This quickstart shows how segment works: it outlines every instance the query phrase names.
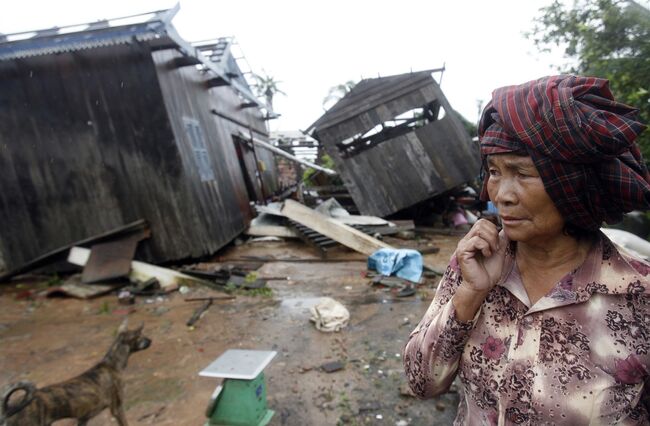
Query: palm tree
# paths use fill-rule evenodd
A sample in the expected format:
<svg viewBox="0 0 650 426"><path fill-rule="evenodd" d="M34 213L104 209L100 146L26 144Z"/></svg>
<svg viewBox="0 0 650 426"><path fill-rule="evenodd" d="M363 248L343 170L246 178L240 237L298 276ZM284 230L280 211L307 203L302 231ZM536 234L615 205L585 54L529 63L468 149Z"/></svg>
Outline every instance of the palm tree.
<svg viewBox="0 0 650 426"><path fill-rule="evenodd" d="M256 82L254 86L257 96L264 96L266 100L267 105L273 110L273 100L274 96L278 93L286 96L286 93L279 89L278 84L282 82L276 81L274 77L270 76L263 71L264 74L262 75L254 73L252 75Z"/></svg>
<svg viewBox="0 0 650 426"><path fill-rule="evenodd" d="M322 106L326 110L341 99L355 87L357 82L350 80L342 84L339 84L330 88L327 96L323 99Z"/></svg>

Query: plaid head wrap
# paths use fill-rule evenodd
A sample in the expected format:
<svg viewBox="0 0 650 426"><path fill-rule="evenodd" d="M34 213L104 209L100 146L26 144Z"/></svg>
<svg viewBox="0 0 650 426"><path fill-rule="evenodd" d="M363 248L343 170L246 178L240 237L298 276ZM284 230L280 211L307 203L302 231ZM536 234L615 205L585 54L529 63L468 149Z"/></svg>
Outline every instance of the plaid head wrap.
<svg viewBox="0 0 650 426"><path fill-rule="evenodd" d="M497 89L483 112L479 125L480 146L484 164L486 155L519 151L527 153L532 159L541 177L547 192L567 222L587 230L596 230L603 222L614 223L620 221L623 213L636 209L648 209L650 205L650 176L634 139L647 127L635 120L638 110L615 101L606 79L568 75L544 77L518 86L509 86ZM490 174L486 174L481 195L482 200L488 200L486 186Z"/></svg>

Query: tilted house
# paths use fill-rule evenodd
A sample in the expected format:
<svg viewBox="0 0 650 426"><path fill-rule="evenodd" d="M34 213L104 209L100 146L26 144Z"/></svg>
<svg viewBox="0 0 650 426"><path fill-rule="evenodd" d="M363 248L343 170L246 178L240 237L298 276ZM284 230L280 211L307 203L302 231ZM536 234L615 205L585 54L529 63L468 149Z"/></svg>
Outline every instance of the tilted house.
<svg viewBox="0 0 650 426"><path fill-rule="evenodd" d="M345 96L309 127L308 132L321 143L336 165L345 185L361 213L367 215L386 216L421 202L475 178L479 172L480 160L478 146L473 142L432 76L433 70L362 80Z"/></svg>
<svg viewBox="0 0 650 426"><path fill-rule="evenodd" d="M141 219L149 221L153 237L142 244L142 257L148 260L163 261L203 255L216 251L245 229L251 217L250 201L269 196L278 189L272 153L253 148L250 137L268 141L266 120L273 113L254 96L230 50L233 39L221 39L195 46L181 39L170 22L179 7L125 19L4 36L0 39L0 240L0 269L10 270L46 252Z"/></svg>

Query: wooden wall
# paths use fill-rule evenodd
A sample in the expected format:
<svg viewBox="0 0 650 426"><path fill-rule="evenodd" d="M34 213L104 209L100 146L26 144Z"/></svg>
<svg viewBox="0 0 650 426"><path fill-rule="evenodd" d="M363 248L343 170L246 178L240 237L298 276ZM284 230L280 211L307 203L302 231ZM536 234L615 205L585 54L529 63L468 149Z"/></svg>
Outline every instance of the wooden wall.
<svg viewBox="0 0 650 426"><path fill-rule="evenodd" d="M240 211L249 211L249 199L245 186L241 167L237 157L234 136L241 134L246 138L252 137L268 141L268 132L260 110L256 108L241 108L243 101L231 87L225 86L208 89L205 82L213 75L201 72L193 66L178 68L169 67L173 59L182 55L175 50L165 50L151 53L154 59L171 125L177 140L183 163L190 173L195 188L204 193L206 198L212 198L215 203L233 208L238 205ZM213 182L202 182L195 170L192 147L184 128L183 117L195 119L200 122L207 140L209 154L216 178ZM257 159L265 164L261 175L266 196L279 190L274 155L267 150L256 148ZM247 170L251 176L256 192L261 196L260 182L254 178L256 164L251 150L244 150ZM208 206L204 214L211 214L213 206Z"/></svg>
<svg viewBox="0 0 650 426"><path fill-rule="evenodd" d="M390 120L402 113L426 104L437 99L447 112L452 109L432 78L429 83L416 87L411 91L376 107L365 111L330 127L318 130L317 135L336 164L345 184L362 214L381 216L386 216L430 198L474 178L479 173L479 158L478 151L457 118L448 113L444 117L415 130L349 157L343 157L336 144L354 135L365 132L382 122Z"/></svg>
<svg viewBox="0 0 650 426"><path fill-rule="evenodd" d="M11 269L45 252L141 218L150 220L154 237L145 243L143 254L149 260L162 261L212 253L227 243L245 228L247 220L248 201L234 151L222 135L226 133L209 113L210 102L205 91L189 92L190 84L180 75L186 70L157 70L147 45L133 44L0 62L0 233L0 251L7 268ZM169 117L168 112L176 102L200 116L205 123L215 123L212 129L205 129L211 142L209 149L217 178L214 182L197 182L193 160L189 161L184 140L178 140L177 116ZM158 51L155 56L170 54Z"/></svg>

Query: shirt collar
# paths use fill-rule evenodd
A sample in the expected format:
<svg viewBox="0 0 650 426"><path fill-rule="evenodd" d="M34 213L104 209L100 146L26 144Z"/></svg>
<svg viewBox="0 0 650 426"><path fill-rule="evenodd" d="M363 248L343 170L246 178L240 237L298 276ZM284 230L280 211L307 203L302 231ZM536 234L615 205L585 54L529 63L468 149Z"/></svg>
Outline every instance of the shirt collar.
<svg viewBox="0 0 650 426"><path fill-rule="evenodd" d="M507 290L529 308L528 313L534 312L587 301L594 294L650 294L650 263L633 257L619 248L600 231L598 238L593 244L582 265L561 279L549 293L531 306L527 293L523 285L515 260L516 245L512 242L506 252L502 277L498 284Z"/></svg>

